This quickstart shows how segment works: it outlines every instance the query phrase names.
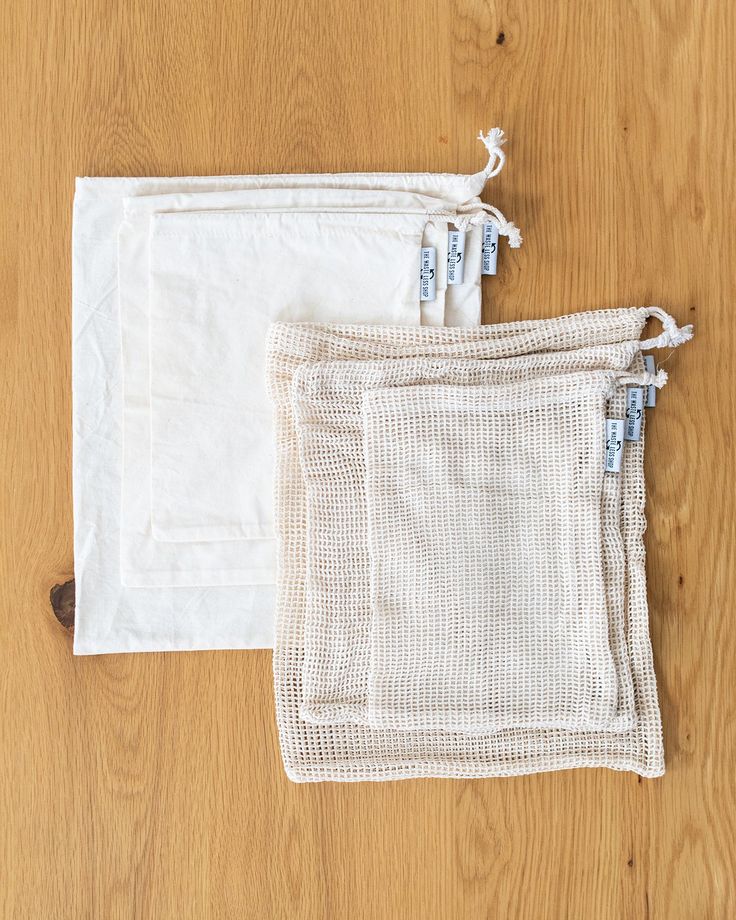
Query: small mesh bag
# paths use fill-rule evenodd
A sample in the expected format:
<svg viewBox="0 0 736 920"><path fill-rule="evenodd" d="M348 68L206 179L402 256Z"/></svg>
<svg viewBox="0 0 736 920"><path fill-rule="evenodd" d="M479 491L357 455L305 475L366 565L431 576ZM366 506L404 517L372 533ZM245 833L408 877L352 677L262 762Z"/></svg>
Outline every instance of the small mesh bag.
<svg viewBox="0 0 736 920"><path fill-rule="evenodd" d="M624 677L628 667L634 725L620 730L525 727L515 724L492 731L458 731L445 728L397 729L395 722L383 729L359 722L370 700L372 607L370 603L371 567L362 551L355 556L353 569L345 575L345 587L360 582L369 592L367 627L364 604L351 629L338 628L343 640L342 668L355 695L353 700L343 689L330 703L353 705L345 719L318 724L305 718L310 705L321 702L305 694L305 661L315 597L310 571L311 551L310 510L301 463L294 414L299 368L325 361L355 363L367 360L392 364L403 358L435 358L489 361L515 354L527 355L628 343L632 374L644 371L637 340L649 310L611 310L552 320L467 330L358 327L275 326L269 341L269 381L276 408L278 471L277 506L280 564L274 675L282 754L288 775L295 781L385 779L418 776L478 776L507 775L579 766L606 766L654 777L663 771L660 725L648 633L643 553L643 440L629 444L621 475L605 479L601 497L600 528L610 653L617 677L618 694L617 711L625 720ZM674 321L649 346L675 344ZM609 413L624 415L623 392L619 390L609 406ZM406 694L399 693L391 705L406 709ZM437 381L418 379L410 385L421 387ZM604 574L612 563L617 570L615 579ZM362 391L387 389L385 381ZM368 542L368 528L363 520L363 542ZM342 497L338 492L333 498L339 508ZM467 379L449 386L466 386Z"/></svg>
<svg viewBox="0 0 736 920"><path fill-rule="evenodd" d="M510 728L608 729L617 718L618 686L609 640L602 543L602 504L606 405L615 385L611 373L589 372L488 387L413 386L367 391L363 394L365 481L371 596L367 717L373 727L481 732Z"/></svg>

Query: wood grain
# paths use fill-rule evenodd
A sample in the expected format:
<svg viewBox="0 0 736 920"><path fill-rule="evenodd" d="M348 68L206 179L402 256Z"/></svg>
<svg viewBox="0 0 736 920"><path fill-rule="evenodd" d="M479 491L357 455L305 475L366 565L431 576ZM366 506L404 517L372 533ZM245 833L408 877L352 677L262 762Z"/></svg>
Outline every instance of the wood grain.
<svg viewBox="0 0 736 920"><path fill-rule="evenodd" d="M736 8L728 0L502 4L480 0L276 2L129 0L6 0L1 16L0 403L0 649L0 834L3 855L0 904L2 918L466 918L608 920L736 917L734 518L734 158ZM488 194L525 232L524 248L501 253L500 274L485 287L487 321L547 316L593 306L660 303L682 322L695 321L696 339L667 360L671 376L648 429L648 556L652 630L664 721L668 773L657 782L596 770L493 781L423 781L357 786L294 787L282 775L275 731L268 652L72 658L70 637L51 612L49 591L73 575L70 473L70 227L74 175L356 170L476 171L484 160L475 133L497 123L509 134L508 165Z"/></svg>

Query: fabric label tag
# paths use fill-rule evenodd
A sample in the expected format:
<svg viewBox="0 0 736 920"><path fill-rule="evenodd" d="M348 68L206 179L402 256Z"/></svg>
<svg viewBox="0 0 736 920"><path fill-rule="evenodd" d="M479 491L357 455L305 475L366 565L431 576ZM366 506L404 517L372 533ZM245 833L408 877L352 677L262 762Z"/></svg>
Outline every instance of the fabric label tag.
<svg viewBox="0 0 736 920"><path fill-rule="evenodd" d="M623 419L606 419L605 471L619 473L621 468L624 440L624 434L625 424Z"/></svg>
<svg viewBox="0 0 736 920"><path fill-rule="evenodd" d="M420 285L420 301L434 301L436 298L436 249L433 247L422 247L421 252Z"/></svg>
<svg viewBox="0 0 736 920"><path fill-rule="evenodd" d="M447 281L448 285L462 284L464 273L465 231L451 230L448 233L447 269Z"/></svg>
<svg viewBox="0 0 736 920"><path fill-rule="evenodd" d="M645 406L649 408L656 406L656 387L653 385L648 385L646 389L647 391L646 395ZM645 368L648 373L655 374L656 372L656 367L654 357L651 355L643 355Z"/></svg>
<svg viewBox="0 0 736 920"><path fill-rule="evenodd" d="M492 222L488 221L483 224L482 259L482 275L496 275L498 243L498 227Z"/></svg>
<svg viewBox="0 0 736 920"><path fill-rule="evenodd" d="M641 431L644 401L644 395L643 388L639 387L628 387L626 393L626 422L625 439L631 441L639 441L641 436Z"/></svg>

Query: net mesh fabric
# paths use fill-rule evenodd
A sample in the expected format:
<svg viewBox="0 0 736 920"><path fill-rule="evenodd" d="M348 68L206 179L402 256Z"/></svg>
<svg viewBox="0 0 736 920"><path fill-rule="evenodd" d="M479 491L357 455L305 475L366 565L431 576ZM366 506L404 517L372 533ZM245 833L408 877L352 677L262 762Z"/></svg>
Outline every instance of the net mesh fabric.
<svg viewBox="0 0 736 920"><path fill-rule="evenodd" d="M380 362L324 362L298 369L293 380L292 397L307 504L307 608L305 616L302 715L308 722L373 722L365 697L372 656L370 639L373 610L371 595L372 568L368 543L362 401L374 389L391 385L401 394L412 385L426 384L438 400L444 383L470 390L492 383L508 389L536 378L541 397L551 397L554 388L563 384L560 374L585 367L627 368L638 347L634 341L620 345L495 360L397 359ZM619 532L619 510L606 508L615 519L606 521L606 532ZM618 714L609 727L631 722L631 704L626 712ZM611 488L610 477L602 477L602 461L591 474L602 479L606 492ZM597 536L596 565L601 563L601 537ZM620 679L624 687L630 680L624 666ZM609 556L607 549L604 561L613 566L616 554ZM606 584L621 573L613 570ZM461 589L459 584L452 584L449 592ZM600 519L590 525L600 531ZM550 510L540 506L537 510L544 515ZM413 577L405 567L404 578Z"/></svg>
<svg viewBox="0 0 736 920"><path fill-rule="evenodd" d="M616 588L607 581L610 647L619 680L619 711L623 710L622 664L629 662L634 715L634 727L624 731L573 731L557 728L507 728L484 734L437 730L396 731L351 722L315 724L302 718L306 615L308 608L308 514L292 401L292 379L299 367L325 361L359 361L423 357L484 359L630 342L633 371L644 369L636 343L647 315L646 310L610 310L546 321L471 329L400 329L377 327L274 326L269 337L269 382L276 409L278 473L277 478L277 520L280 562L274 665L275 692L282 753L288 775L296 781L393 779L416 776L479 776L508 775L580 766L602 766L654 776L663 772L661 735L648 629L643 546L644 516L643 441L629 443L623 470L610 492L604 489L601 533L606 559L625 559ZM609 407L609 414L623 416L624 396L619 391ZM619 511L617 528L607 523L606 506Z"/></svg>
<svg viewBox="0 0 736 920"><path fill-rule="evenodd" d="M591 372L488 387L413 386L367 391L363 394L366 517L370 570L369 668L367 686L367 722L375 727L485 732L508 728L608 729L621 726L617 714L617 681L609 642L601 519L604 459L605 410L612 383L610 375ZM310 512L310 527L320 526Z"/></svg>

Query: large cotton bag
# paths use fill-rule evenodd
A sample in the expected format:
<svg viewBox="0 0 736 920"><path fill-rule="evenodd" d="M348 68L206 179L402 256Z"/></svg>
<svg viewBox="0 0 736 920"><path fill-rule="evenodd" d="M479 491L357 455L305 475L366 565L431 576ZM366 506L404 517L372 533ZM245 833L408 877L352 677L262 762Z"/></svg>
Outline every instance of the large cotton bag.
<svg viewBox="0 0 736 920"><path fill-rule="evenodd" d="M191 560L151 559L153 537L150 518L138 517L129 503L122 510L129 522L121 521L121 496L123 461L123 367L121 357L117 238L123 218L123 200L133 197L184 195L264 188L299 188L392 189L449 200L457 207L478 196L503 159L493 152L485 169L475 175L377 173L163 178L78 178L74 204L72 260L73 288L73 456L76 604L74 648L77 654L229 648L271 647L273 640L274 585L212 586L186 582ZM263 558L248 559L244 578L251 578L253 571L268 567L273 581L273 540L263 547ZM147 570L153 574L156 586L127 587L120 571L139 577ZM140 536L129 559L121 559L121 529ZM139 475L136 484L137 500L150 506L150 465L149 476ZM136 250L147 265L147 236ZM161 581L179 580L181 587L160 587ZM144 388L140 396L148 400L150 388ZM146 440L144 422L139 437ZM147 311L145 299L139 306Z"/></svg>

